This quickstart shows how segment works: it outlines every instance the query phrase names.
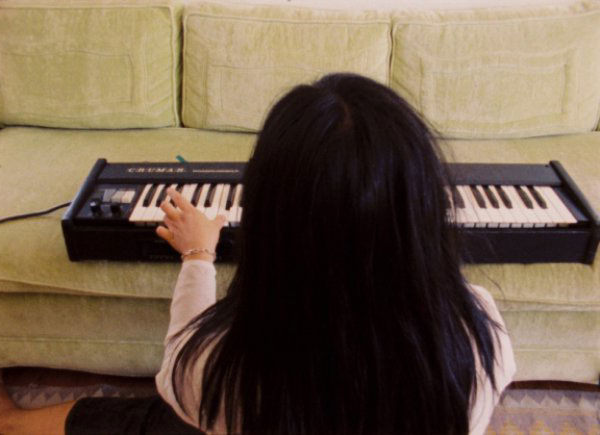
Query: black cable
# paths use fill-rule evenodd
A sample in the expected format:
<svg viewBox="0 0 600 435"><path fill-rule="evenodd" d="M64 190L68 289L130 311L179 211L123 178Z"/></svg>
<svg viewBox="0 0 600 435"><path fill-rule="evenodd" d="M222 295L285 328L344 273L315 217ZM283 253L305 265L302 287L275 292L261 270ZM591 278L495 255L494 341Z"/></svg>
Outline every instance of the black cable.
<svg viewBox="0 0 600 435"><path fill-rule="evenodd" d="M39 216L51 213L52 212L61 208L68 207L72 202L68 202L63 204L58 205L51 208L43 211L24 214L5 217L0 219L0 224L3 223L15 220L22 219Z"/></svg>

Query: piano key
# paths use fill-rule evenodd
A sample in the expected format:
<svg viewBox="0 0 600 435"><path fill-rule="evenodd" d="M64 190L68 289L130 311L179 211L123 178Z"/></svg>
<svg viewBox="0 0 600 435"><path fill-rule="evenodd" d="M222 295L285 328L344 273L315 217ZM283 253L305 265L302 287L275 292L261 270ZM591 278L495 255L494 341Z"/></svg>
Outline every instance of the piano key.
<svg viewBox="0 0 600 435"><path fill-rule="evenodd" d="M474 227L479 220L479 219L467 197L465 190L468 188L465 186L456 186L456 190L459 194L463 201L463 207L459 216L456 217L464 218L464 222L460 222L466 227Z"/></svg>
<svg viewBox="0 0 600 435"><path fill-rule="evenodd" d="M230 190L231 192L231 185L229 184L224 184L223 187L219 201L217 212L217 215L221 215L225 217L229 216L228 215L228 210L227 206Z"/></svg>
<svg viewBox="0 0 600 435"><path fill-rule="evenodd" d="M477 217L475 223L475 227L487 227L491 220L485 209L486 208L481 207L477 201L474 194L474 189L470 186L466 186L462 191L465 195L466 200Z"/></svg>
<svg viewBox="0 0 600 435"><path fill-rule="evenodd" d="M551 203L553 207L561 216L564 222L558 225L565 226L577 223L577 219L571 213L551 187L545 186L537 188L541 194L542 193L544 198Z"/></svg>
<svg viewBox="0 0 600 435"><path fill-rule="evenodd" d="M167 197L167 193L166 191L168 186L164 185L163 184L161 188L160 186L160 193L154 205L158 208Z"/></svg>
<svg viewBox="0 0 600 435"><path fill-rule="evenodd" d="M129 218L129 221L134 222L139 222L142 215L145 209L143 204L147 194L151 187L151 184L147 184L143 189L139 197L137 202L132 211Z"/></svg>
<svg viewBox="0 0 600 435"><path fill-rule="evenodd" d="M560 213L556 209L550 201L544 198L544 194L539 190L541 188L538 186L532 186L532 189L537 192L537 193L542 199L546 203L546 207L545 211L551 223L547 226L555 226L563 224L567 225L566 224Z"/></svg>
<svg viewBox="0 0 600 435"><path fill-rule="evenodd" d="M501 227L509 227L513 226L516 222L516 218L512 212L512 204L504 192L500 193L501 191L501 186L489 186L490 190L495 193L495 194L500 200L498 204L498 210L502 218L502 222ZM502 198L503 194L506 198L506 203ZM506 206L507 202L511 206L510 208Z"/></svg>
<svg viewBox="0 0 600 435"><path fill-rule="evenodd" d="M189 202L191 202L192 197L195 190L196 184L184 184L182 191L182 196Z"/></svg>
<svg viewBox="0 0 600 435"><path fill-rule="evenodd" d="M484 192L492 207L496 209L499 209L499 204L498 200L495 196L495 195L488 185L483 185L485 186L482 186Z"/></svg>
<svg viewBox="0 0 600 435"><path fill-rule="evenodd" d="M191 204L195 207L197 206L200 195L203 186L204 185L199 183L195 185L195 187L191 200L190 199Z"/></svg>
<svg viewBox="0 0 600 435"><path fill-rule="evenodd" d="M155 215L159 215L159 211L161 213L165 213L159 208L160 203L158 201L162 191L165 189L165 184L159 184L155 190L154 197L152 198L141 219L143 222L150 223L156 222ZM165 215L163 214L160 220L161 222Z"/></svg>
<svg viewBox="0 0 600 435"><path fill-rule="evenodd" d="M479 208L486 208L486 204L481 194L476 187L477 186L469 186L475 200Z"/></svg>
<svg viewBox="0 0 600 435"><path fill-rule="evenodd" d="M506 228L511 223L502 221L502 217L498 209L494 208L484 190L484 186L478 185L477 186L473 186L479 194L481 199L484 204L485 211L489 217L488 227L496 227L503 226L500 224L506 224Z"/></svg>
<svg viewBox="0 0 600 435"><path fill-rule="evenodd" d="M144 207L148 207L154 196L156 189L158 185L156 184L152 184L149 189L146 193L144 198L143 205Z"/></svg>
<svg viewBox="0 0 600 435"><path fill-rule="evenodd" d="M217 184L214 188L209 195L209 201L208 205L205 209L206 216L210 219L215 219L217 215L219 208L221 195L225 185L223 184Z"/></svg>
<svg viewBox="0 0 600 435"><path fill-rule="evenodd" d="M520 185L516 185L515 188L518 194L522 201L528 209L533 209L533 204L531 200L528 196L524 189Z"/></svg>
<svg viewBox="0 0 600 435"><path fill-rule="evenodd" d="M534 199L537 204L543 209L544 209L548 208L547 204L539 193L534 187L535 186L527 186L528 189L531 195Z"/></svg>
<svg viewBox="0 0 600 435"><path fill-rule="evenodd" d="M233 190L233 198L231 207L229 210L228 219L230 226L236 226L239 224L238 213L239 208L241 199L241 195L243 188L242 184L237 184Z"/></svg>
<svg viewBox="0 0 600 435"><path fill-rule="evenodd" d="M515 225L511 225L511 227L517 227L522 226L528 228L533 227L537 219L534 213L529 209L526 206L522 201L514 186L504 185L506 186L502 186L504 190L510 199L512 206L512 212L516 219Z"/></svg>
<svg viewBox="0 0 600 435"><path fill-rule="evenodd" d="M200 192L196 206L197 209L203 212L205 211L205 205L209 192L211 188L211 184L207 183L204 183L201 188Z"/></svg>
<svg viewBox="0 0 600 435"><path fill-rule="evenodd" d="M541 223L538 223L533 226L540 227L553 227L557 225L553 220L548 212L548 208L546 202L540 197L541 202L536 199L536 195L539 196L539 195L533 188L533 186L526 186L528 187L523 189L529 197L532 203L533 210ZM543 204L545 207L540 206ZM532 193L535 192L535 195Z"/></svg>
<svg viewBox="0 0 600 435"><path fill-rule="evenodd" d="M509 198L504 189L503 186L494 186L496 189L502 202L507 209L512 209L512 203Z"/></svg>
<svg viewBox="0 0 600 435"><path fill-rule="evenodd" d="M517 190L521 192L522 194L521 198L523 199L526 205L533 213L536 218L534 223L534 227L545 227L550 220L545 212L539 206L530 193L526 186L518 186Z"/></svg>

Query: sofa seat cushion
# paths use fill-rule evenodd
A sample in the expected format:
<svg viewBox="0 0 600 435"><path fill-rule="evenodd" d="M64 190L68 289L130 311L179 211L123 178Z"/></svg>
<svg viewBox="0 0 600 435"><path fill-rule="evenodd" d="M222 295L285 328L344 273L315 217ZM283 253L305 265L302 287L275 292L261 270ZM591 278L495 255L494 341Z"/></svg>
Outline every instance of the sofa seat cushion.
<svg viewBox="0 0 600 435"><path fill-rule="evenodd" d="M111 161L174 161L176 155L182 155L189 161L246 161L250 155L256 137L252 134L211 132L191 129L174 129L119 131L76 131L24 128L8 128L0 131L0 153L4 158L0 170L0 181L4 194L0 215L5 216L45 209L72 199L97 158L104 157ZM102 261L69 262L60 225L61 211L47 216L0 224L0 243L6 250L0 265L0 292L43 292L148 298L170 298L178 268L176 264L122 263ZM594 264L472 265L465 267L465 273L472 282L486 287L505 309L521 310L525 307L548 309L598 310L600 306L600 260L598 255ZM468 162L546 163L552 159L560 160L596 210L600 210L600 175L597 170L597 163L600 159L600 132L586 134L532 139L480 141L449 141L441 145L450 160ZM236 266L221 263L217 273L220 296L224 293Z"/></svg>
<svg viewBox="0 0 600 435"><path fill-rule="evenodd" d="M600 254L597 254L593 265L569 263L557 263L522 265L514 264L484 265L469 265L465 267L465 274L471 282L484 286L491 292L503 310L540 309L600 310ZM600 173L597 168L600 157L600 135L597 131L583 134L523 139L499 140L452 140L440 144L449 161L469 162L512 163L548 163L551 159L560 161L596 211L600 211Z"/></svg>
<svg viewBox="0 0 600 435"><path fill-rule="evenodd" d="M76 128L120 128L176 126L179 122L178 107L180 34L179 11L170 0L105 0L101 2L93 0L6 0L0 8L0 124Z"/></svg>
<svg viewBox="0 0 600 435"><path fill-rule="evenodd" d="M247 161L255 140L255 135L239 133L218 133L178 128L154 130L107 131L83 131L25 128L0 129L0 184L3 194L0 216L12 215L43 210L71 200L79 189L96 160L102 156L110 162L130 162L153 161L175 162L178 154L190 161ZM70 262L67 256L60 222L64 209L45 216L0 224L0 245L3 249L0 265L0 292L38 292L124 296L147 298L170 298L178 270L177 264L144 263L140 262L122 263L99 261ZM233 270L233 266L223 265L217 275L223 289Z"/></svg>

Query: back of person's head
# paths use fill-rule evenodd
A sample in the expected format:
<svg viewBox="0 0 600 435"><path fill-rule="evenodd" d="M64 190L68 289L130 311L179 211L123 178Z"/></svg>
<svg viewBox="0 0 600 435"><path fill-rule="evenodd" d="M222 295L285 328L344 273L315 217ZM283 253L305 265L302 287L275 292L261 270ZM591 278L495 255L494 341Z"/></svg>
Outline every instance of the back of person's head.
<svg viewBox="0 0 600 435"><path fill-rule="evenodd" d="M491 325L465 284L451 226L447 222L446 176L435 141L424 123L403 99L385 86L353 74L333 74L311 85L297 86L274 105L266 119L244 177L243 211L238 269L226 297L194 322L196 331L181 360L183 368L195 360L210 338L224 331L206 365L200 416L209 427L220 411L226 413L230 427L240 432L325 434L330 433L466 433L468 429L468 407L475 380L475 352L479 354L487 373L492 375L493 351Z"/></svg>

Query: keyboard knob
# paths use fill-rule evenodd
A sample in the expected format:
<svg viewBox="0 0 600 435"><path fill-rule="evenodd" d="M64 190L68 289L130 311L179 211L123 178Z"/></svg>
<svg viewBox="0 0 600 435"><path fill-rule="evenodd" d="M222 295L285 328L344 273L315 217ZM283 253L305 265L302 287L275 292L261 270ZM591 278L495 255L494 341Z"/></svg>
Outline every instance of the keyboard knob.
<svg viewBox="0 0 600 435"><path fill-rule="evenodd" d="M101 203L99 200L92 200L89 205L90 207L90 209L93 215L98 216L102 214Z"/></svg>
<svg viewBox="0 0 600 435"><path fill-rule="evenodd" d="M111 203L110 206L111 213L116 216L119 216L121 213L121 207L119 203Z"/></svg>

